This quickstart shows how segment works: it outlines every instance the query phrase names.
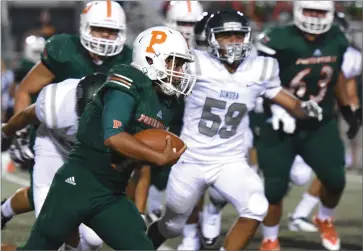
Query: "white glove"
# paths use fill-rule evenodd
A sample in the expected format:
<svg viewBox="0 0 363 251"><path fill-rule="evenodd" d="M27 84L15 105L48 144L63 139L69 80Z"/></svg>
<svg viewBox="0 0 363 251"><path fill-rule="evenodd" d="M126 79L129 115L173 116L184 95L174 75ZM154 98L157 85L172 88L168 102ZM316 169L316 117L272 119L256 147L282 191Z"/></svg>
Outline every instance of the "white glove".
<svg viewBox="0 0 363 251"><path fill-rule="evenodd" d="M305 101L301 103L301 107L306 111L306 113L309 117L316 118L320 121L322 120L323 116L322 111L323 111L321 107L313 100L308 100L310 101Z"/></svg>
<svg viewBox="0 0 363 251"><path fill-rule="evenodd" d="M29 141L29 129L25 128L21 130L16 132L15 136L12 143L10 147L10 151L9 151L11 159L15 162L19 164L24 164L29 161L33 160L34 158L33 152L30 150Z"/></svg>
<svg viewBox="0 0 363 251"><path fill-rule="evenodd" d="M280 121L282 122L283 126L282 130L286 133L291 134L295 131L296 127L296 123L294 118L283 108L278 105L272 104L274 105L271 105L272 116L271 120L272 126L274 130L279 130L280 128Z"/></svg>

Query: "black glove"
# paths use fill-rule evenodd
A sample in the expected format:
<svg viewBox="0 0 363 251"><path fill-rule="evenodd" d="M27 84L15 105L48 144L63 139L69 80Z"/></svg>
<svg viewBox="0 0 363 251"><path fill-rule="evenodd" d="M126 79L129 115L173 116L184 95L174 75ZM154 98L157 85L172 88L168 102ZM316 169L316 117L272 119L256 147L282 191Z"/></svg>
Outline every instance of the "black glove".
<svg viewBox="0 0 363 251"><path fill-rule="evenodd" d="M30 148L29 143L29 130L25 128L17 132L16 133L11 144L9 153L11 158L15 163L24 165L25 164L34 159L34 155Z"/></svg>
<svg viewBox="0 0 363 251"><path fill-rule="evenodd" d="M349 128L347 132L347 136L349 139L353 139L356 135L358 133L359 127L358 121L355 114L349 105L345 106L340 107L340 110L343 117L349 126Z"/></svg>
<svg viewBox="0 0 363 251"><path fill-rule="evenodd" d="M362 108L358 108L354 113L357 121L358 121L358 125L361 126L362 124Z"/></svg>

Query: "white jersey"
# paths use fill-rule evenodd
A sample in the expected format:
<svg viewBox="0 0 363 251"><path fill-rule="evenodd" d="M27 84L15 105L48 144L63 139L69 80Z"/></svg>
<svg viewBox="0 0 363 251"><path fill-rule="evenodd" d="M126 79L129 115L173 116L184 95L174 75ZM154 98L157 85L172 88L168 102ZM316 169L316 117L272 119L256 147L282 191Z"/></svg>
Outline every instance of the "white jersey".
<svg viewBox="0 0 363 251"><path fill-rule="evenodd" d="M76 89L80 79L68 79L64 81L56 84L52 84L43 88L38 97L36 103L36 115L41 123L37 131L37 138L44 138L49 137L54 146L54 150L66 157L76 141L76 134L78 127L78 117L76 113Z"/></svg>
<svg viewBox="0 0 363 251"><path fill-rule="evenodd" d="M348 47L344 55L342 66L342 70L346 78L348 79L359 76L361 74L362 68L362 55L360 51L350 46L351 47Z"/></svg>
<svg viewBox="0 0 363 251"><path fill-rule="evenodd" d="M253 109L255 105L257 97L262 95L268 98L273 98L281 89L280 83L278 62L274 59L269 57L255 56L251 56L246 58L234 74L230 74L219 60L211 57L207 52L195 50L195 62L191 67L191 73L196 75L197 81L192 92L186 99L181 137L188 147L185 153L182 155L181 160L185 162L219 162L234 161L238 159L245 159L248 147L248 132L249 128L247 115L249 111Z"/></svg>

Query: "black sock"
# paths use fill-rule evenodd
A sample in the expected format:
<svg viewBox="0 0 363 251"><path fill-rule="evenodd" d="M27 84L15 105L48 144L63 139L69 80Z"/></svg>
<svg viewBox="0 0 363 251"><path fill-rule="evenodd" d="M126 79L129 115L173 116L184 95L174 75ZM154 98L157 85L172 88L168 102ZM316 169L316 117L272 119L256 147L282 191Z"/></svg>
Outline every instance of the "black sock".
<svg viewBox="0 0 363 251"><path fill-rule="evenodd" d="M163 243L166 239L161 234L158 227L158 221L154 221L149 227L147 233L148 236L152 242L154 246L155 250L159 248Z"/></svg>

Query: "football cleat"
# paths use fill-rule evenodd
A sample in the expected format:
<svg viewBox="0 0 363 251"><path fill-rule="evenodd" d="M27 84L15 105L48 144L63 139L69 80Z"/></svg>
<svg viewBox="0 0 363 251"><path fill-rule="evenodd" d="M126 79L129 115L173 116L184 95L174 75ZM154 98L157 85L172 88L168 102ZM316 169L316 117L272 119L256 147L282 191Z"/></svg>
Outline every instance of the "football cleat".
<svg viewBox="0 0 363 251"><path fill-rule="evenodd" d="M290 214L288 220L289 221L288 226L289 230L295 232L317 232L318 230L318 229L310 220L305 217L293 218Z"/></svg>

